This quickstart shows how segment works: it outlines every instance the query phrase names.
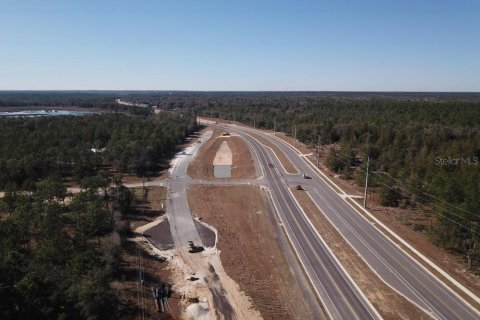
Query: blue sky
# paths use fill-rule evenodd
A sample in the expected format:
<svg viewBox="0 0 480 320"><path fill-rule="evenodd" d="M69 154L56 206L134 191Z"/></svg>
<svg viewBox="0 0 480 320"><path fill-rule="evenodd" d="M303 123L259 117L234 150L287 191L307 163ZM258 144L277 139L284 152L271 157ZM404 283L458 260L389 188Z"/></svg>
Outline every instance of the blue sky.
<svg viewBox="0 0 480 320"><path fill-rule="evenodd" d="M169 0L133 1L81 0L0 0L0 89L147 89L170 90L285 90L432 91L480 91L480 1L332 1L297 1Z"/></svg>

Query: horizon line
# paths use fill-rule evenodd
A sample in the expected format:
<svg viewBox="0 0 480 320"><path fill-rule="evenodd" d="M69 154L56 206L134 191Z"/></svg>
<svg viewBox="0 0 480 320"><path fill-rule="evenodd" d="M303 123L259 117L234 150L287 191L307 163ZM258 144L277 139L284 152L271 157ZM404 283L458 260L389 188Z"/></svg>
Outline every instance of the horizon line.
<svg viewBox="0 0 480 320"><path fill-rule="evenodd" d="M107 91L116 92L120 91L129 92L198 92L213 93L217 92L222 93L237 92L242 93L240 92L249 93L247 92L260 93L264 92L271 93L278 93L282 92L293 93L457 93L476 94L480 94L480 91L455 91L457 90L448 91L410 90L205 90L183 89L0 89L0 93L3 92L93 92L103 92Z"/></svg>

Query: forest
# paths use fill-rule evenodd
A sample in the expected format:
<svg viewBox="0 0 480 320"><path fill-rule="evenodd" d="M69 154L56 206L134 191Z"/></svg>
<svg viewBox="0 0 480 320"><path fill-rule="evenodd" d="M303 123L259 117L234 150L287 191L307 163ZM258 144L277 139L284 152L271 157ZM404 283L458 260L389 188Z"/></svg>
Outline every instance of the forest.
<svg viewBox="0 0 480 320"><path fill-rule="evenodd" d="M51 117L29 118L0 118L0 190L13 184L17 188L27 190L37 181L51 176L72 177L78 181L88 176L94 175L99 168L110 167L119 172L127 172L143 175L151 171L174 151L177 145L195 130L196 122L194 118L168 113L143 118L121 114L96 115L84 117Z"/></svg>
<svg viewBox="0 0 480 320"><path fill-rule="evenodd" d="M152 92L146 93L129 93L125 96L132 101L156 105L166 110L175 109L190 110L198 115L240 122L252 126L281 131L293 137L296 127L296 137L311 147L319 146L324 152L320 155L328 167L345 179L352 179L360 186L364 185L367 162L369 158L370 189L379 194L378 200L381 205L413 210L421 219L430 223L413 223L414 230L427 234L435 244L465 257L467 268L480 274L480 249L476 247L480 237L480 93L378 92Z"/></svg>
<svg viewBox="0 0 480 320"><path fill-rule="evenodd" d="M0 118L0 189L4 194L0 201L0 319L119 319L119 311L129 307L121 305L111 282L121 278L119 254L124 236L130 231L124 217L128 214L135 214L135 195L122 184L122 174L127 173L142 176L149 176L162 169L186 138L196 130L196 118L177 112L165 112L154 115L148 110L139 115L134 108L127 108L128 112L83 116L20 118ZM70 194L66 189L66 182L80 186L80 193ZM78 105L79 100L66 101L64 106ZM103 103L93 98L92 106L97 108Z"/></svg>
<svg viewBox="0 0 480 320"><path fill-rule="evenodd" d="M120 234L127 231L121 219L121 215L132 210L133 196L129 190L123 186L119 177L110 179L101 173L93 179L95 183L84 184L80 193L69 195L60 177L50 177L37 183L34 192L7 191L0 205L0 224L0 318L8 319L117 319L118 302L116 295L109 283L119 275L119 254L121 243ZM104 187L109 192L99 196L98 187ZM114 187L108 187L111 182L115 182Z"/></svg>
<svg viewBox="0 0 480 320"><path fill-rule="evenodd" d="M426 233L437 245L464 256L468 268L476 273L480 272L480 249L477 244L480 240L480 103L477 94L416 94L400 93L384 94L352 93L348 94L333 93L322 95L269 94L248 97L242 96L213 97L198 104L195 109L198 114L238 121L253 126L281 131L293 136L296 128L297 138L311 147L321 146L326 165L345 179L354 179L358 185L364 185L367 162L369 157L370 188L378 192L380 205L411 209L431 222L430 228L420 224L413 226L417 231Z"/></svg>
<svg viewBox="0 0 480 320"><path fill-rule="evenodd" d="M240 122L260 128L275 129L293 136L296 128L297 138L311 147L321 146L322 158L327 166L342 177L363 186L368 162L369 170L369 189L377 193L380 204L408 209L430 221L430 225L413 225L416 231L426 233L435 244L463 256L467 267L474 272L480 273L480 122L480 94L441 93L276 92L92 92L0 92L0 107L17 106L76 106L114 110L120 112L80 117L0 118L0 188L5 194L0 203L0 319L58 318L65 319L115 319L118 302L108 283L118 275L118 252L122 230L121 217L132 209L133 195L121 184L121 173L129 173L143 176L152 174L168 161L179 144L197 128L194 114ZM132 108L115 104L117 98L158 107L162 112L154 115L152 108ZM81 192L70 196L64 187L67 180L81 186Z"/></svg>

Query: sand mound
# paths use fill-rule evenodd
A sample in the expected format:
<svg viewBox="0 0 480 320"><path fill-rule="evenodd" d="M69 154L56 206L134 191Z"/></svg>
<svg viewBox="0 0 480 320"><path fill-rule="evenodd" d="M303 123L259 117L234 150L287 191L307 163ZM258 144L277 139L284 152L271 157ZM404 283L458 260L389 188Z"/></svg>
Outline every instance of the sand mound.
<svg viewBox="0 0 480 320"><path fill-rule="evenodd" d="M186 308L186 312L187 316L191 319L200 320L208 320L213 319L210 314L209 311L208 307L208 303L204 302L198 302L200 303L195 303L190 305Z"/></svg>
<svg viewBox="0 0 480 320"><path fill-rule="evenodd" d="M213 165L232 165L233 163L232 156L232 152L227 142L228 141L224 141L220 146L213 161Z"/></svg>

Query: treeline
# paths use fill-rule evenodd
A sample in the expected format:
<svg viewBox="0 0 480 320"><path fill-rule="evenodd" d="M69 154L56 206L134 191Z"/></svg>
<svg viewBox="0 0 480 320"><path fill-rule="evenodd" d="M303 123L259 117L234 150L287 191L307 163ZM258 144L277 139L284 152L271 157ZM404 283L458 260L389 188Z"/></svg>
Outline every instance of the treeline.
<svg viewBox="0 0 480 320"><path fill-rule="evenodd" d="M380 204L414 209L428 224L414 224L414 229L427 233L436 244L464 255L470 269L480 272L480 249L477 244L480 240L480 103L474 98L475 94L429 98L414 95L410 99L391 96L375 96L355 97L340 94L331 97L289 96L284 100L280 94L272 97L267 96L244 98L245 104L232 103L232 97L217 98L211 103L200 102L195 111L201 115L219 117L261 127L285 132L292 137L296 126L298 139L310 146L321 145L327 165L346 179L355 179L359 185L364 185L367 157L370 157L370 186L378 192Z"/></svg>
<svg viewBox="0 0 480 320"><path fill-rule="evenodd" d="M126 93L123 91L0 91L0 109L4 107L70 107L91 108L95 108L127 113L144 116L148 116L153 114L152 108L144 108L133 106L127 106L116 103L116 99Z"/></svg>
<svg viewBox="0 0 480 320"><path fill-rule="evenodd" d="M131 102L147 104L151 106L154 105L165 110L179 109L190 110L198 109L210 114L232 114L232 110L226 109L223 107L231 107L235 109L246 107L250 107L249 112L256 106L263 107L268 106L280 108L288 108L306 103L310 103L324 99L329 99L337 101L358 101L374 99L394 99L398 101L461 101L480 102L480 93L433 93L421 92L417 93L393 92L206 92L184 91L146 91L138 92L132 91L128 92L118 92L119 97Z"/></svg>
<svg viewBox="0 0 480 320"><path fill-rule="evenodd" d="M129 228L124 216L134 212L135 196L122 184L121 173L127 172L140 175L149 175L170 159L179 144L196 129L196 120L187 114L164 112L158 115L140 116L117 113L75 117L0 118L0 190L4 192L0 198L0 319L117 319L132 311L130 306L120 304L118 293L112 287L112 281L121 279L120 260L123 234L128 232ZM79 194L68 194L65 185L66 178L76 180L81 190Z"/></svg>
<svg viewBox="0 0 480 320"><path fill-rule="evenodd" d="M110 167L119 172L127 172L143 175L155 170L155 166L175 150L176 146L195 130L196 123L194 118L178 114L162 113L162 114L144 118L119 114L110 114L79 117L4 118L0 118L0 190L12 184L21 189L30 190L36 181L52 176L66 177L71 175L78 181L95 174L99 168Z"/></svg>
<svg viewBox="0 0 480 320"><path fill-rule="evenodd" d="M115 102L116 93L112 91L0 91L0 107L12 107L35 106L72 106L89 107L107 105Z"/></svg>
<svg viewBox="0 0 480 320"><path fill-rule="evenodd" d="M81 192L73 196L69 196L61 179L52 177L37 183L33 192L8 191L0 202L0 318L5 320L14 319L117 319L119 307L117 294L110 286L111 281L119 276L121 233L127 230L121 219L121 215L129 212L132 208L133 194L122 185L119 177L112 179L104 172L95 177L84 179ZM97 188L108 191L100 195ZM69 202L65 201L65 197L70 197Z"/></svg>

